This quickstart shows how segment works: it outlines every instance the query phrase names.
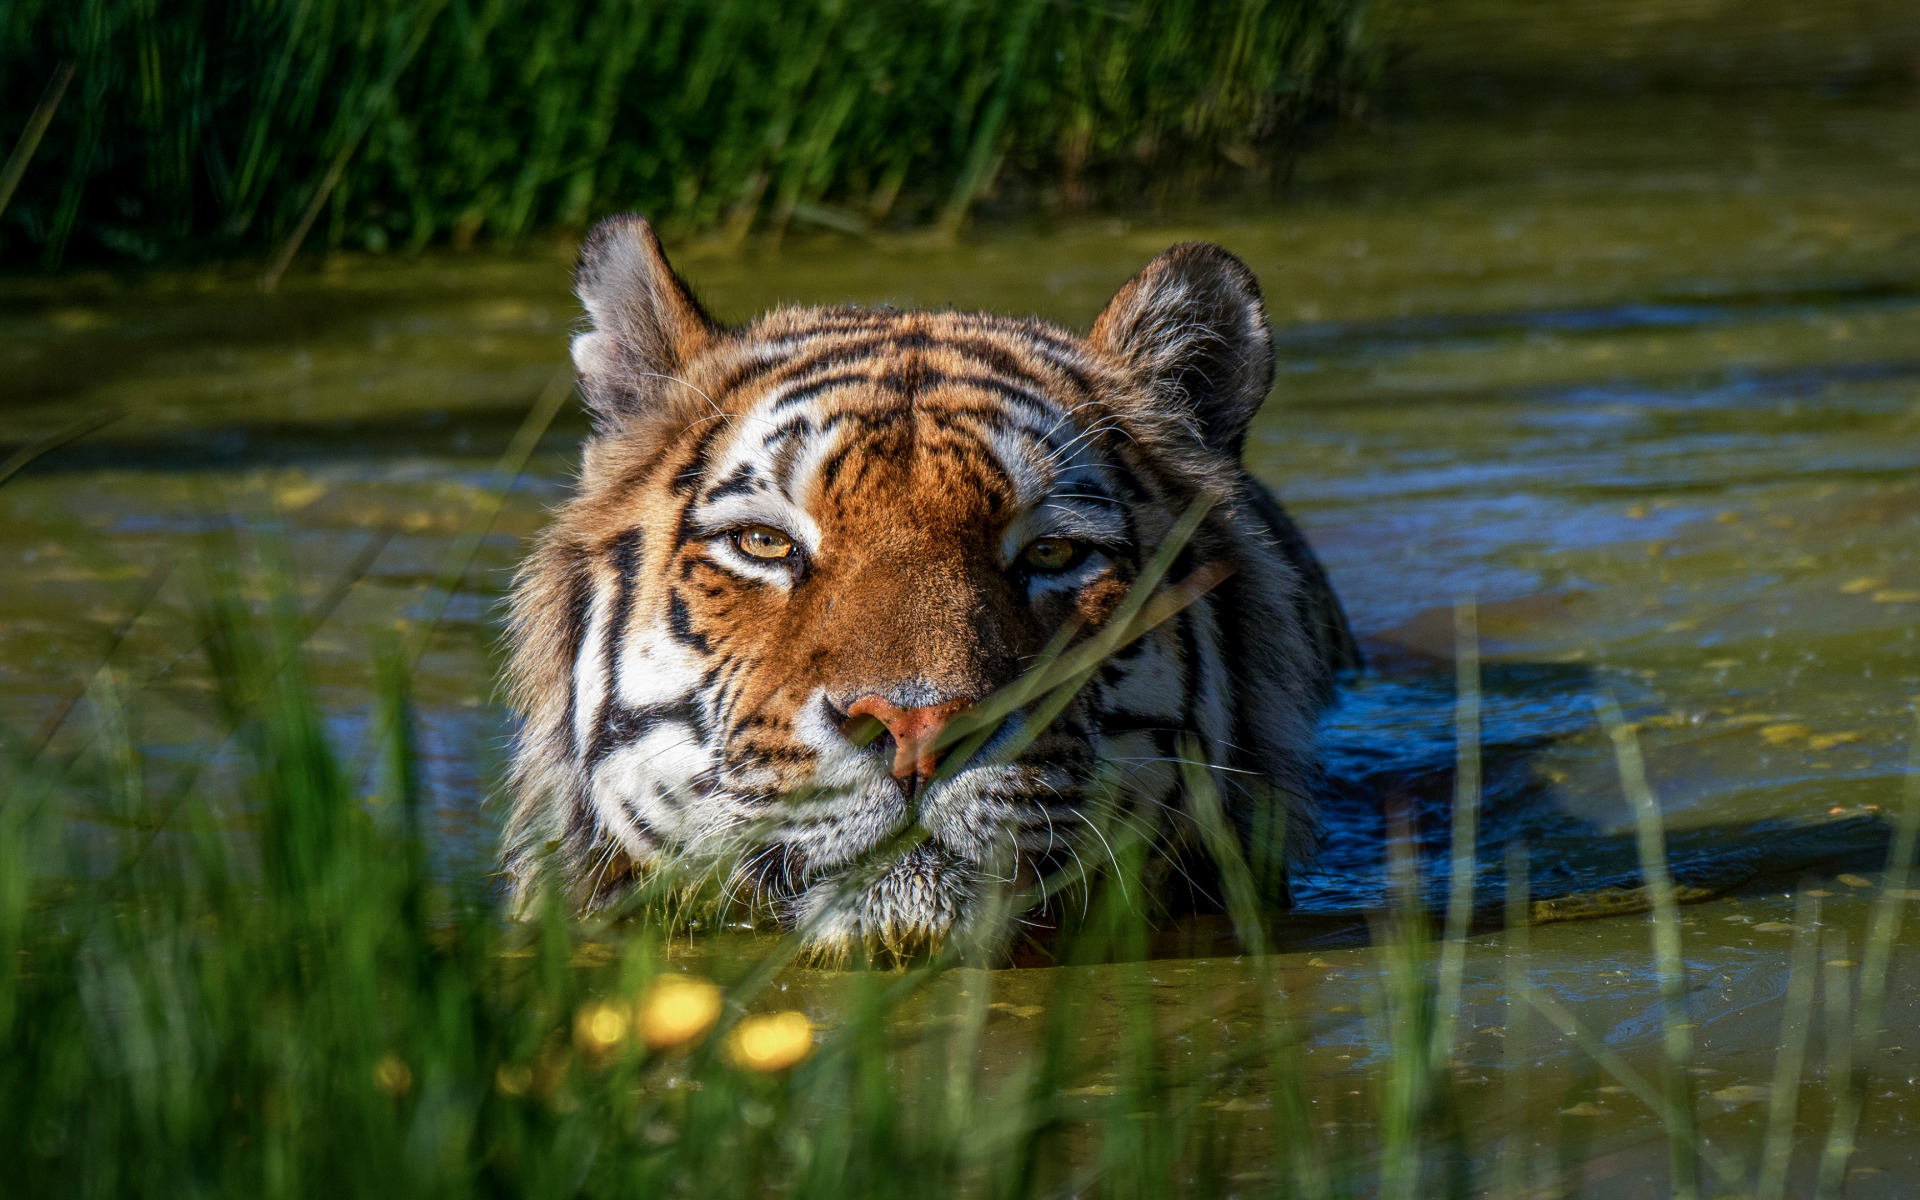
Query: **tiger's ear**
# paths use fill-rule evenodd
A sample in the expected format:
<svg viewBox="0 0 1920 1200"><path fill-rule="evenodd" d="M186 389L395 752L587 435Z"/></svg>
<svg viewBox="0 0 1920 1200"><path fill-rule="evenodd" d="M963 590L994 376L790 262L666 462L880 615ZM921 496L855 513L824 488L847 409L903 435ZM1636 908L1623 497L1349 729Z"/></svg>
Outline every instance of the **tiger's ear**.
<svg viewBox="0 0 1920 1200"><path fill-rule="evenodd" d="M572 339L571 354L584 395L600 428L609 429L697 394L676 379L684 366L722 332L666 260L660 242L648 222L634 213L605 219L592 230L581 249L574 286L593 327Z"/></svg>
<svg viewBox="0 0 1920 1200"><path fill-rule="evenodd" d="M1089 339L1094 347L1132 367L1148 388L1155 404L1193 429L1208 449L1239 457L1249 423L1270 389L1274 372L1272 342L1256 277L1239 259L1215 244L1193 242L1176 245L1160 255L1122 287L1094 324Z"/></svg>

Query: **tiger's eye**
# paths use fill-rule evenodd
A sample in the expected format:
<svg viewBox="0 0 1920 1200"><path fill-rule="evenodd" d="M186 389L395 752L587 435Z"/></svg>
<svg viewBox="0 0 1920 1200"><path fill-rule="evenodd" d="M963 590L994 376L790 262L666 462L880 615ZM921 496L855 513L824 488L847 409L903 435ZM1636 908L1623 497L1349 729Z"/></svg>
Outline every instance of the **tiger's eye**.
<svg viewBox="0 0 1920 1200"><path fill-rule="evenodd" d="M1042 571L1060 571L1071 565L1077 556L1078 546L1071 539L1056 537L1039 538L1028 545L1022 554L1022 559L1029 567Z"/></svg>
<svg viewBox="0 0 1920 1200"><path fill-rule="evenodd" d="M741 552L748 556L760 559L785 559L794 553L794 543L790 536L772 527L764 525L753 525L739 531L734 536L734 542Z"/></svg>

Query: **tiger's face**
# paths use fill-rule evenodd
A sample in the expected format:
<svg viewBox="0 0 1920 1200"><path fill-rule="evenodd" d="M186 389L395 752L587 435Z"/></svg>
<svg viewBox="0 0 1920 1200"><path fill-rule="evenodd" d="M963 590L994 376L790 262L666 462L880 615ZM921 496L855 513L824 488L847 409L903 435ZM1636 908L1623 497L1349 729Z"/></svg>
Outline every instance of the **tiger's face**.
<svg viewBox="0 0 1920 1200"><path fill-rule="evenodd" d="M1237 485L1237 441L1272 369L1257 292L1239 263L1212 247L1176 249L1135 280L1086 339L1040 323L969 314L847 309L781 309L735 331L714 324L669 267L646 223L630 217L605 223L584 247L577 283L593 327L574 340L574 362L596 421L577 495L542 539L516 586L512 627L515 693L525 720L515 759L517 802L508 864L523 879L546 857L589 903L619 891L666 853L742 851L731 887L830 944L879 943L898 949L938 940L974 912L989 881L1025 880L1077 849L1087 814L1085 792L1102 762L1128 793L1160 803L1176 786L1169 739L1200 731L1229 755L1229 691L1201 686L1209 670L1229 678L1218 614L1198 606L1109 659L1044 727L1016 709L965 763L937 771L936 738L951 719L1020 676L1059 635L1101 630L1178 516L1202 497L1230 510ZM1180 566L1232 558L1230 516L1202 528ZM847 886L846 874L906 830L911 848Z"/></svg>

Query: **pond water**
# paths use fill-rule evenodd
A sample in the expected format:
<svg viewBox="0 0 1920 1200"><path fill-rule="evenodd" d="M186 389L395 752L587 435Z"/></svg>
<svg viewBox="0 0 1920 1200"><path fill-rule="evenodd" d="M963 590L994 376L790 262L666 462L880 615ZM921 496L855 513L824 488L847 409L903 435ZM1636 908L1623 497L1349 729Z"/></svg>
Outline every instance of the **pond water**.
<svg viewBox="0 0 1920 1200"><path fill-rule="evenodd" d="M1029 312L1083 327L1121 281L1172 241L1215 239L1246 258L1268 290L1281 373L1247 453L1313 538L1374 662L1328 717L1330 846L1296 887L1301 912L1279 966L1312 1025L1315 1111L1350 1139L1382 1050L1365 1017L1375 966L1360 918L1379 901L1384 814L1403 809L1438 848L1452 761L1452 604L1477 600L1486 662L1486 895L1497 897L1503 842L1526 837L1539 896L1588 893L1637 879L1626 807L1591 697L1611 693L1636 722L1674 839L1676 875L1716 897L1684 910L1710 1137L1750 1154L1778 1039L1787 943L1795 881L1825 892L1830 930L1856 946L1911 741L1920 666L1920 87L1920 22L1890 5L1839 5L1819 21L1764 4L1732 33L1726 5L1586 4L1557 24L1520 26L1497 4L1405 11L1403 35L1415 51L1380 116L1306 153L1281 199L1183 215L982 229L955 246L790 237L778 251L679 252L681 266L722 317L743 318L775 302L880 301ZM263 298L239 271L0 281L0 456L91 412L118 410L116 422L37 459L0 491L0 722L29 731L80 684L159 565L230 512L283 529L305 594L317 600L350 567L365 574L313 639L320 679L345 739L367 720L367 631L419 619L433 577L535 397L565 361L567 247L511 255L330 260ZM505 722L491 689L498 598L522 545L566 487L585 422L569 411L550 429L500 513L423 664L420 697L443 845L453 866L485 863L496 826L485 796ZM1664 1162L1654 1117L1536 1022L1536 1137L1590 1195L1637 1195ZM1645 918L1631 915L1534 929L1530 975L1634 1061L1651 1062L1659 1037ZM1920 1167L1908 1115L1920 1118L1920 987L1900 954L1850 1195L1894 1194ZM1255 1018L1252 969L1201 927L1158 963L1085 969L1098 995L1131 979L1228 1040ZM144 734L198 770L199 693L190 670L158 670L192 644L182 577L126 631L115 670L171 699ZM1502 940L1487 934L1469 955L1462 1094L1485 1080L1487 1136L1498 1132ZM994 989L1007 1053L1063 968L959 981ZM1824 1129L1824 1091L1808 1083L1804 1128Z"/></svg>

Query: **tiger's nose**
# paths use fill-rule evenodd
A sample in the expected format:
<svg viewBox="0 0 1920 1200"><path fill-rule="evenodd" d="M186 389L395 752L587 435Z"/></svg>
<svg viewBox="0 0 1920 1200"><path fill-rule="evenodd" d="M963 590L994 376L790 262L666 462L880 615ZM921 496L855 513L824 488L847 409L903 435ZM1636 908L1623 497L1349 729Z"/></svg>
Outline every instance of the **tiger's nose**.
<svg viewBox="0 0 1920 1200"><path fill-rule="evenodd" d="M923 707L898 707L878 695L870 694L858 698L845 710L849 718L869 716L881 721L896 743L892 775L899 779L923 784L932 778L936 767L936 743L938 736L954 716L970 706L971 700L958 699Z"/></svg>

